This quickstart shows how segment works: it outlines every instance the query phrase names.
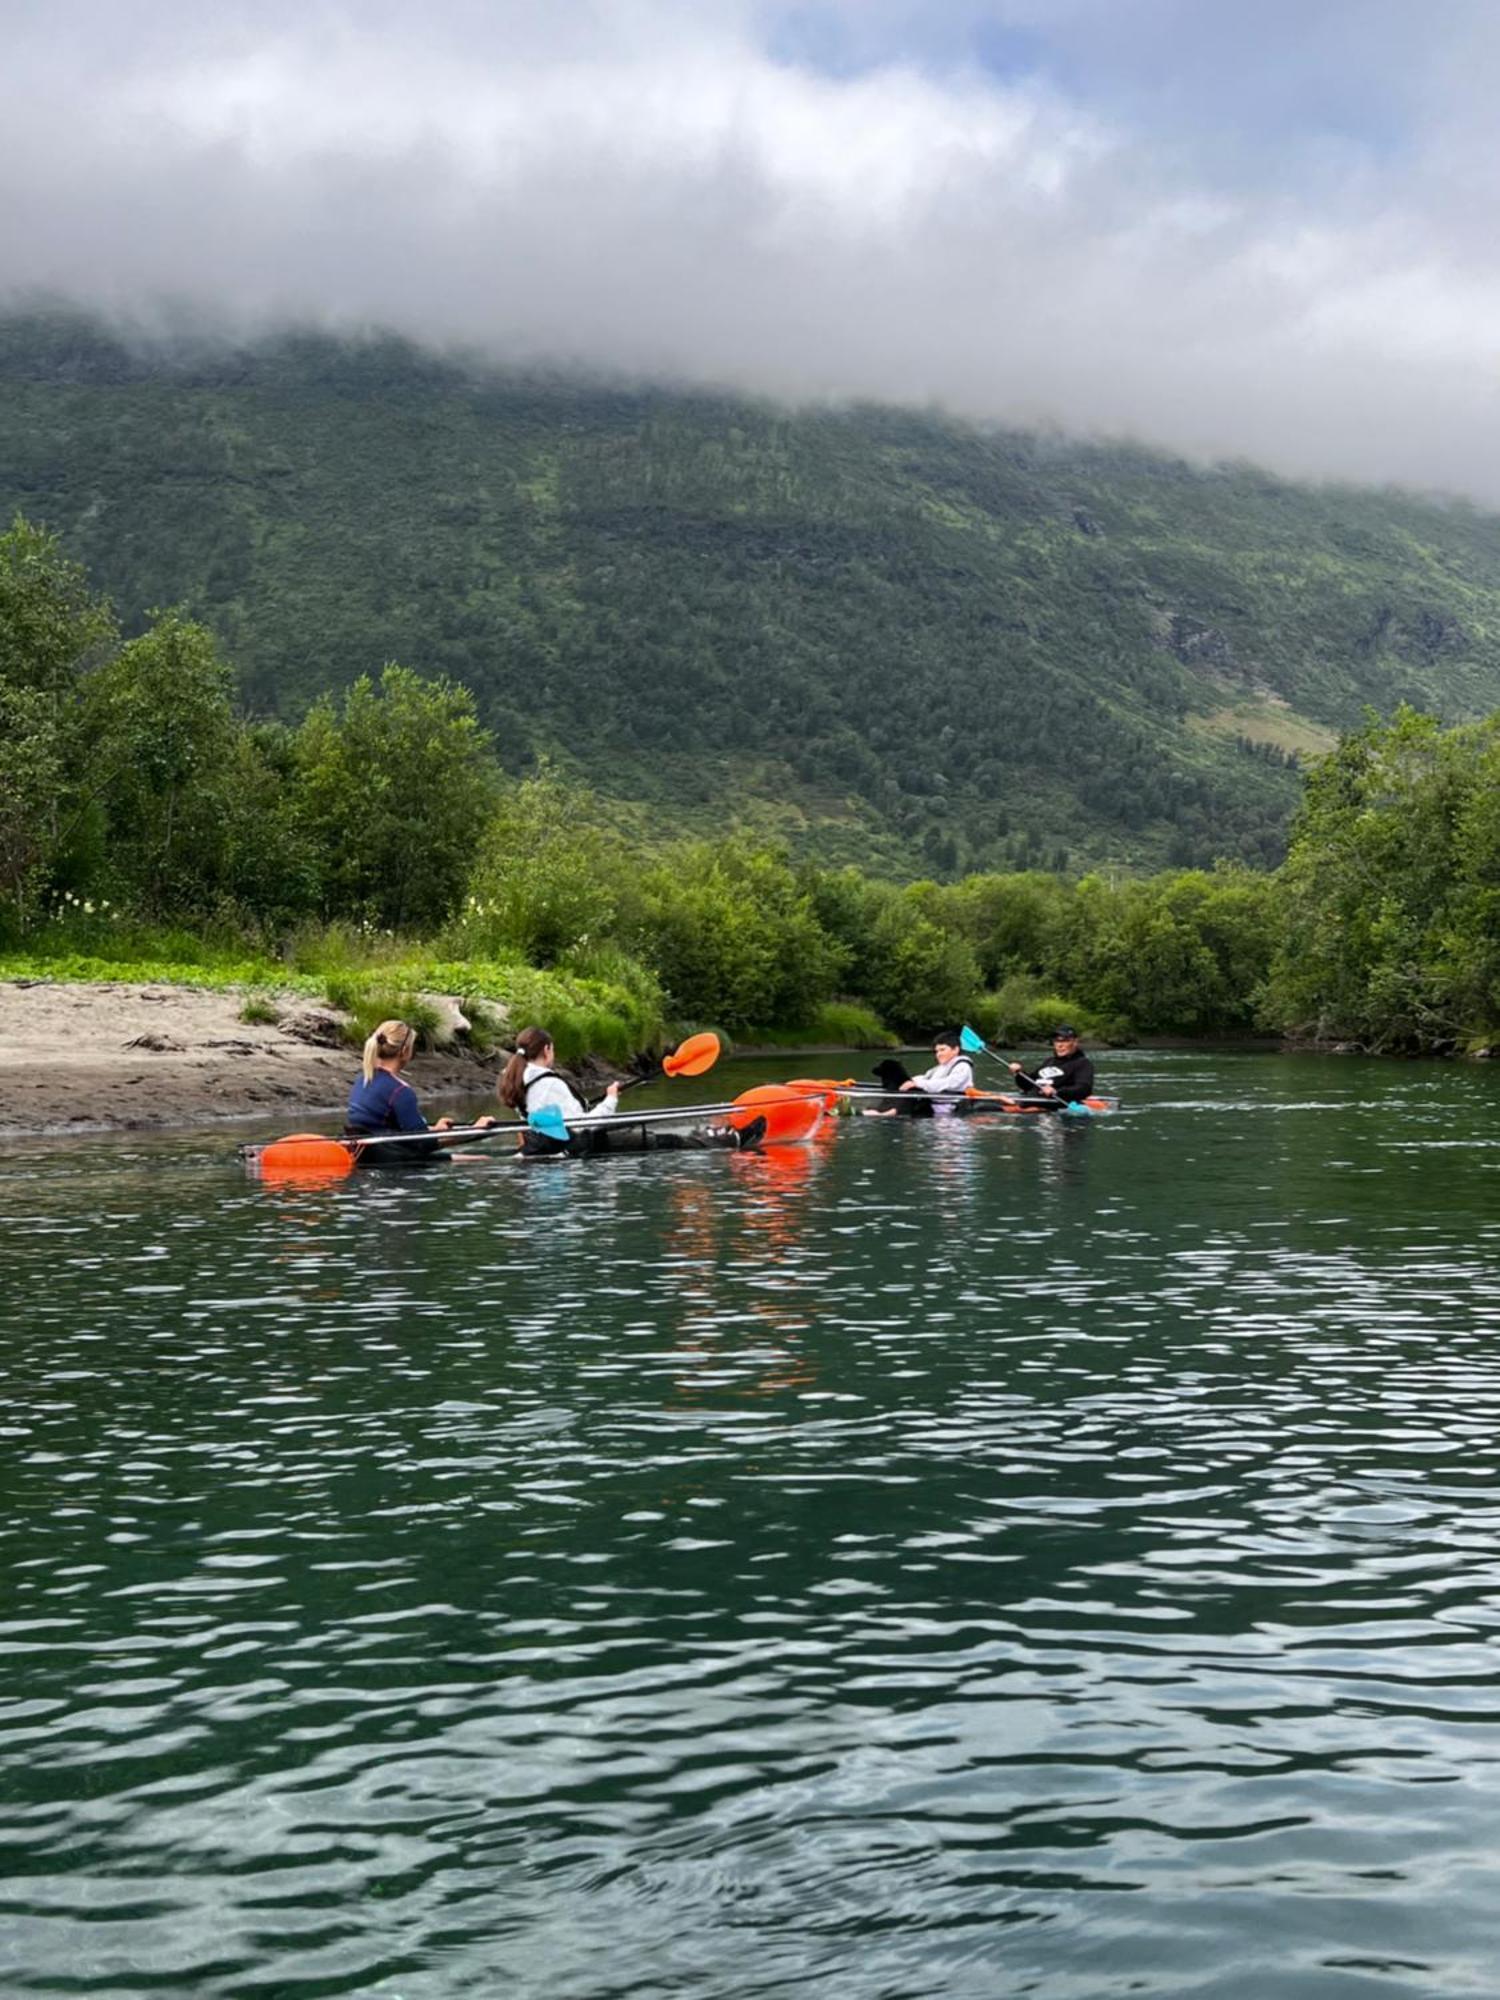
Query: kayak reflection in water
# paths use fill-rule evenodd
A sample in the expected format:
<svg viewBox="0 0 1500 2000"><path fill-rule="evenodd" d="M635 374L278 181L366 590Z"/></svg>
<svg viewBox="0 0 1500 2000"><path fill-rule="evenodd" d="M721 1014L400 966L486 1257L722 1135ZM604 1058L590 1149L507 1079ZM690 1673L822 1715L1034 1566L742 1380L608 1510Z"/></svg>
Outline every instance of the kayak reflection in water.
<svg viewBox="0 0 1500 2000"><path fill-rule="evenodd" d="M1007 1065L1022 1088L1042 1096L1056 1098L1060 1105L1081 1101L1093 1094L1095 1077L1092 1061L1081 1048L1077 1030L1069 1025L1058 1025L1051 1034L1052 1057L1040 1066L1034 1076L1025 1071L1019 1063L1012 1062Z"/></svg>
<svg viewBox="0 0 1500 2000"><path fill-rule="evenodd" d="M957 1108L954 1102L934 1104L933 1098L958 1099L974 1085L972 1063L962 1051L959 1032L955 1029L943 1029L934 1038L935 1065L918 1076L911 1077L903 1064L894 1059L883 1060L874 1070L884 1090L909 1096L910 1101L865 1114L873 1116L911 1115L916 1116L945 1115Z"/></svg>
<svg viewBox="0 0 1500 2000"><path fill-rule="evenodd" d="M410 1143L396 1143L365 1149L359 1156L360 1165L387 1166L430 1162L441 1157L442 1143L432 1135L450 1130L454 1121L445 1115L430 1126L420 1113L415 1092L400 1074L415 1052L416 1033L404 1020L392 1019L381 1023L363 1044L362 1073L350 1091L344 1138L363 1138L395 1133L414 1134ZM492 1116L476 1121L481 1125L493 1125Z"/></svg>
<svg viewBox="0 0 1500 2000"><path fill-rule="evenodd" d="M540 1111L550 1112L554 1126L561 1124L565 1138L528 1126L521 1140L522 1155L529 1158L595 1156L608 1153L716 1147L750 1149L757 1145L765 1130L764 1118L753 1120L742 1131L729 1127L709 1127L685 1133L672 1133L630 1121L611 1125L618 1106L619 1082L610 1083L600 1104L588 1108L555 1067L555 1047L550 1033L541 1027L529 1027L517 1035L515 1049L496 1084L500 1101L527 1120Z"/></svg>

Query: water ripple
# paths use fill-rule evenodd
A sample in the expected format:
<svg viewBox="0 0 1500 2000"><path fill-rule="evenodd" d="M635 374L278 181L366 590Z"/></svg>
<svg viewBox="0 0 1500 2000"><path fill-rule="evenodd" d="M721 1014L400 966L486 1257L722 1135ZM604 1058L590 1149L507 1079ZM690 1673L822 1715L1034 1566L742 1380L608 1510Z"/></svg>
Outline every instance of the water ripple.
<svg viewBox="0 0 1500 2000"><path fill-rule="evenodd" d="M9 1232L0 1687L0 1991L95 1996L668 1996L1186 1995L1202 2000L1490 1994L1500 1938L1492 1828L1500 1791L1500 1277L1487 1183L1496 1083L1462 1070L1188 1055L1119 1058L1126 1114L1093 1127L853 1121L807 1156L679 1157L525 1175L507 1163L282 1192L240 1180L218 1140L63 1142L0 1156Z"/></svg>

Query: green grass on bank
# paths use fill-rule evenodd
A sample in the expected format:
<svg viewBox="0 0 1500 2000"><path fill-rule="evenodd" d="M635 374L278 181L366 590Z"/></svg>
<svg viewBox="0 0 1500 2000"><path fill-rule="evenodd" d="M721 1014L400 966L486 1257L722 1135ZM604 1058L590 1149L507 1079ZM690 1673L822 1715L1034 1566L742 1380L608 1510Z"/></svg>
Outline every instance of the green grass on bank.
<svg viewBox="0 0 1500 2000"><path fill-rule="evenodd" d="M384 1018L406 1018L431 1042L440 1016L425 995L452 996L471 1022L470 1044L484 1054L501 1049L518 1028L535 1022L549 1029L564 1062L591 1056L622 1064L665 1048L701 1024L669 1020L656 982L622 954L597 952L583 969L539 969L511 959L444 957L409 940L371 937L344 926L308 927L279 956L247 949L245 942L137 927L56 923L34 931L25 950L0 951L0 979L164 986L245 994L241 1020L274 1022L288 999L324 1004L351 1017L348 1039L356 1045ZM747 1045L793 1049L807 1046L892 1047L899 1041L869 1008L850 1002L829 1002L804 1025L746 1032L737 1039Z"/></svg>
<svg viewBox="0 0 1500 2000"><path fill-rule="evenodd" d="M119 957L110 953L56 952L33 950L0 953L0 981L169 985L205 990L255 989L321 997L325 982L321 977L292 972L285 966L264 959L227 957L208 963L144 957Z"/></svg>

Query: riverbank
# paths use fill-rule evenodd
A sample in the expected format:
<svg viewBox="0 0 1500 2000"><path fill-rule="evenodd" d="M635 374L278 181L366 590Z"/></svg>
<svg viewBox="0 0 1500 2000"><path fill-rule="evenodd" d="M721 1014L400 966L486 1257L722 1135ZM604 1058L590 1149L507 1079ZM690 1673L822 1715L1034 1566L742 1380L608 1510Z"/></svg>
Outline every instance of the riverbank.
<svg viewBox="0 0 1500 2000"><path fill-rule="evenodd" d="M357 1063L357 1053L341 1041L339 1016L302 995L288 995L278 1022L249 1024L241 1020L244 993L160 984L125 985L0 981L0 1140L35 1134L162 1128L284 1113L290 1123L342 1114ZM409 1074L424 1099L482 1099L492 1093L496 1060L481 1060L457 1044L450 1052L418 1056Z"/></svg>

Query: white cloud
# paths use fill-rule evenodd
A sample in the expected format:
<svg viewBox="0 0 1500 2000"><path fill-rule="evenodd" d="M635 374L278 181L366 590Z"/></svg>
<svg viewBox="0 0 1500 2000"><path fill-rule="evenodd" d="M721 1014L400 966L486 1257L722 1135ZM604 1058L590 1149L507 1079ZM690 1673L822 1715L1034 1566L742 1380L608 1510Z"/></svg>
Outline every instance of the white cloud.
<svg viewBox="0 0 1500 2000"><path fill-rule="evenodd" d="M304 12L284 3L195 15L138 0L100 12L66 0L13 33L0 101L0 280L137 308L164 297L201 299L240 324L296 315L479 345L506 359L554 359L797 395L939 399L969 414L1140 434L1183 449L1255 456L1295 471L1452 486L1500 500L1500 382L1493 335L1500 290L1487 114L1497 39L1482 11L1455 5L1425 64L1399 79L1412 119L1397 146L1303 136L1287 155L1319 162L1307 176L1215 172L1185 127L1149 131L1045 82L887 61L841 76L772 56L752 5L499 3L464 0ZM1137 0L1141 26L1180 34L1183 15L1170 0ZM1062 17L1082 36L1102 17L1080 0ZM1011 20L1041 18L1029 0L1012 0Z"/></svg>

